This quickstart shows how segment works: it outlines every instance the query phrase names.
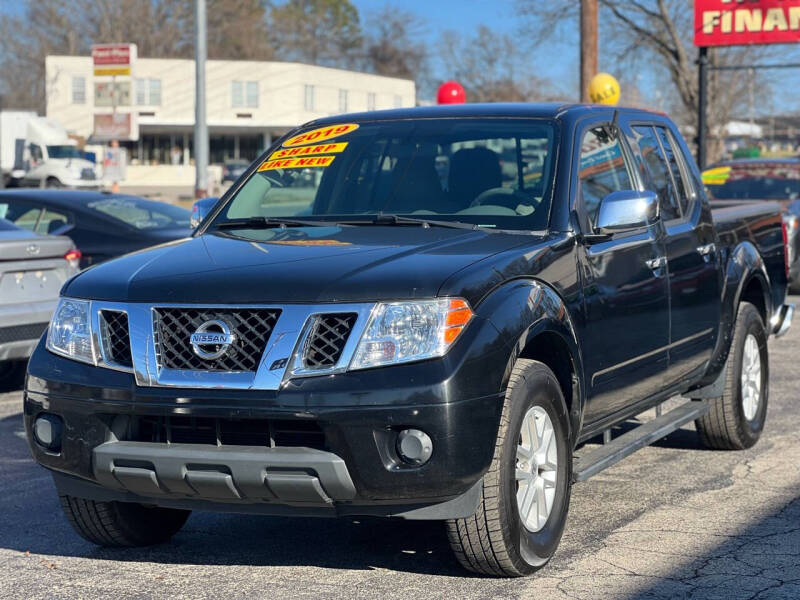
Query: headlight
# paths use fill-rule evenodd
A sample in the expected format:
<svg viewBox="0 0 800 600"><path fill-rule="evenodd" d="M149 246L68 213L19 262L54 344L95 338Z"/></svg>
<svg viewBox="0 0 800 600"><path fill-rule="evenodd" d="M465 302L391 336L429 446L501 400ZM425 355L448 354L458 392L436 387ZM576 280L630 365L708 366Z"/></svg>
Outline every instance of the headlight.
<svg viewBox="0 0 800 600"><path fill-rule="evenodd" d="M92 341L89 302L85 301L62 298L59 303L51 320L49 327L46 344L48 349L54 353L91 364L95 364Z"/></svg>
<svg viewBox="0 0 800 600"><path fill-rule="evenodd" d="M360 369L401 363L443 356L455 341L473 315L468 303L461 299L437 299L432 300L386 303L379 303L374 309L351 362L350 369Z"/></svg>

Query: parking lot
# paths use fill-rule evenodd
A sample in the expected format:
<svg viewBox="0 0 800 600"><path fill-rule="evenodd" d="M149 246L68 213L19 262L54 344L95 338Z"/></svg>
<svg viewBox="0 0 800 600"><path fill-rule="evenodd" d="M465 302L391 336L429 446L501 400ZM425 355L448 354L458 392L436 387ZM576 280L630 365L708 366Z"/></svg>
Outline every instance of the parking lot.
<svg viewBox="0 0 800 600"><path fill-rule="evenodd" d="M20 381L0 396L0 597L29 598L243 597L258 598L582 598L800 598L800 492L796 352L800 344L800 328L794 327L785 338L771 341L770 407L765 434L755 448L744 452L718 452L702 450L690 425L575 488L565 538L554 560L535 577L523 580L482 579L465 574L452 557L439 523L366 520L289 519L196 513L171 543L146 549L114 550L96 548L75 535L62 515L50 476L32 461L23 435Z"/></svg>

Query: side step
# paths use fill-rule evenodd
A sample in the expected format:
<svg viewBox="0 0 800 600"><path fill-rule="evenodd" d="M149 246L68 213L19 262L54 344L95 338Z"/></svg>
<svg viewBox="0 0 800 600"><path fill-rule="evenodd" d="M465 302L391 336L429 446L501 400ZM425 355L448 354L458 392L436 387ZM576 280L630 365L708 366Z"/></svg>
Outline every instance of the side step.
<svg viewBox="0 0 800 600"><path fill-rule="evenodd" d="M641 425L581 457L575 459L573 467L573 481L581 482L618 462L638 450L655 442L689 422L695 420L710 411L710 405L705 401L690 401L678 407Z"/></svg>

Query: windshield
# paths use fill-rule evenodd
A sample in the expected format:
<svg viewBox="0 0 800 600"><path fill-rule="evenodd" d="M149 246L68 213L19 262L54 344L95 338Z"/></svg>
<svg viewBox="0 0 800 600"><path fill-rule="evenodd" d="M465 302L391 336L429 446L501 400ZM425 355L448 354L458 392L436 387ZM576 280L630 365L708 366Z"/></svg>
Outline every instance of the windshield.
<svg viewBox="0 0 800 600"><path fill-rule="evenodd" d="M279 147L273 147L264 161L232 198L214 221L212 227L231 221L262 217L357 221L361 218L374 219L377 214L402 215L441 221L452 221L493 228L534 230L547 228L553 177L555 124L547 120L486 119L433 119L386 121L357 124L346 123L314 129L299 130Z"/></svg>
<svg viewBox="0 0 800 600"><path fill-rule="evenodd" d="M89 208L141 230L147 230L189 227L190 212L186 209L168 204L132 198L121 197L100 200L88 203Z"/></svg>
<svg viewBox="0 0 800 600"><path fill-rule="evenodd" d="M763 163L747 165L732 165L713 168L703 172L703 181L712 196L717 199L794 200L800 197L800 164Z"/></svg>
<svg viewBox="0 0 800 600"><path fill-rule="evenodd" d="M47 148L49 157L53 159L76 159L83 158L83 154L74 146L70 145L48 145Z"/></svg>

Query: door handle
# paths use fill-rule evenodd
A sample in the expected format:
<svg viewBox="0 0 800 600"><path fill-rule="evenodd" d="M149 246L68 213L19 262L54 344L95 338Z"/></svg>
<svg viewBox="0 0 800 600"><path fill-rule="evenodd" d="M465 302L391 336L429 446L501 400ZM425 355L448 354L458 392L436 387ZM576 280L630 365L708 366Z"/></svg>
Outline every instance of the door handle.
<svg viewBox="0 0 800 600"><path fill-rule="evenodd" d="M711 259L716 249L715 244L713 243L707 243L709 244L702 245L697 247L697 251L702 255L705 262L709 262Z"/></svg>
<svg viewBox="0 0 800 600"><path fill-rule="evenodd" d="M661 256L656 258L648 259L646 262L647 266L654 271L662 268L667 265L667 260L666 256Z"/></svg>

